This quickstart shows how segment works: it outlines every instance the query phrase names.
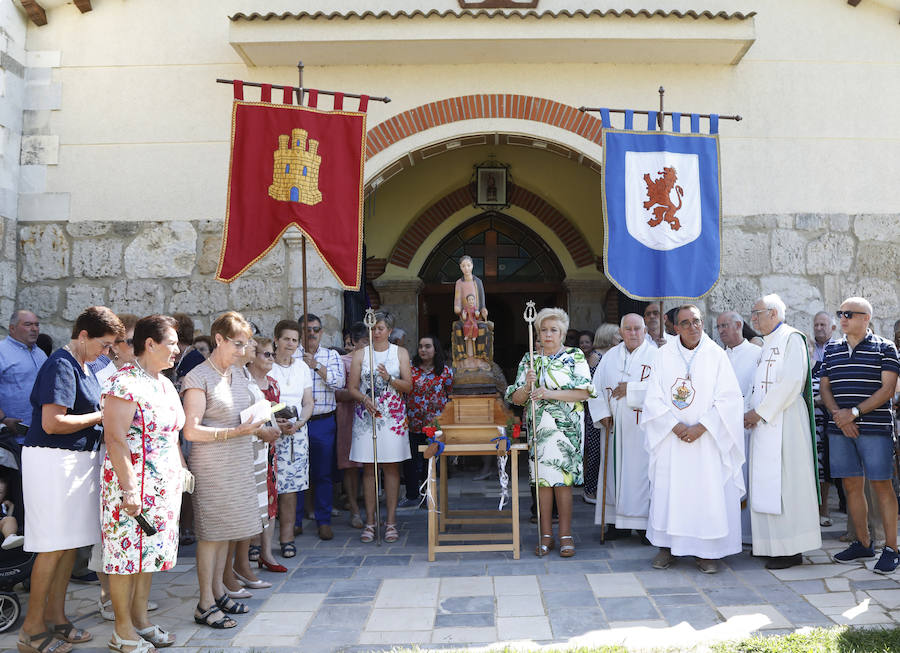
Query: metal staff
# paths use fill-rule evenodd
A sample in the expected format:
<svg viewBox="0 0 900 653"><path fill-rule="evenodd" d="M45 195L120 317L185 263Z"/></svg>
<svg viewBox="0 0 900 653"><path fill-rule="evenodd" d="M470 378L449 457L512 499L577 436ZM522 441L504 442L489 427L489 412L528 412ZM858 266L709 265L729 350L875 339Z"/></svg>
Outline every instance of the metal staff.
<svg viewBox="0 0 900 653"><path fill-rule="evenodd" d="M369 353L370 381L370 396L373 406L376 410L371 414L372 426L373 453L374 469L375 493L376 542L379 547L381 544L379 487L379 481L377 451L377 438L376 421L377 405L375 399L374 364L374 350L373 329L376 324L375 314L372 308L367 308L363 322L368 329L369 343L368 349Z"/></svg>
<svg viewBox="0 0 900 653"><path fill-rule="evenodd" d="M541 532L541 513L539 483L537 428L534 399L529 396L531 419L531 435L534 448L534 478L536 511L539 541L538 546L542 545ZM536 316L535 305L534 301L527 301L524 313L524 319L528 325L529 341L529 364L531 371L534 371L534 334L533 325ZM531 390L533 391L537 380Z"/></svg>
<svg viewBox="0 0 900 653"><path fill-rule="evenodd" d="M605 504L607 486L608 454L610 433L615 423L611 423L609 427L605 429L606 431L604 451L603 462L603 477L602 492L601 515L601 543L605 543L605 539L606 525L605 521L606 503Z"/></svg>

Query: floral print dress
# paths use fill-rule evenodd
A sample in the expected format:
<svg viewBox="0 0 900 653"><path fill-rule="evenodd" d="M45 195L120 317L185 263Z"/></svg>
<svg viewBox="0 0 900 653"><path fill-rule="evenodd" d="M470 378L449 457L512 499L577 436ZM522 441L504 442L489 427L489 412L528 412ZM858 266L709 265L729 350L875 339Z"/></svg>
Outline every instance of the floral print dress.
<svg viewBox="0 0 900 653"><path fill-rule="evenodd" d="M375 399L378 413L376 417L377 449L378 462L400 462L410 458L406 403L401 395L376 372L374 376L375 386ZM374 463L372 418L361 403L355 404L350 460L362 463ZM400 370L397 345L391 344L387 350L382 352L374 351L374 366L377 371L378 364L384 364L389 374L396 378L400 378ZM369 346L363 352L360 385L359 391L366 395L370 395Z"/></svg>
<svg viewBox="0 0 900 653"><path fill-rule="evenodd" d="M133 363L128 363L110 377L104 396L118 397L138 404L126 438L141 497L142 515L158 530L155 535L147 536L136 521L122 510L122 490L108 454L104 457L101 480L102 571L108 574L131 574L169 570L176 564L179 539L179 521L184 476L179 451L178 432L185 424L185 416L176 389L170 380L160 375L159 379L152 378Z"/></svg>
<svg viewBox="0 0 900 653"><path fill-rule="evenodd" d="M543 400L535 403L538 467L538 485L542 487L570 486L583 484L584 420L584 403ZM548 356L535 354L534 362L538 385L549 389L570 390L582 389L590 391L590 398L597 395L591 380L589 367L582 351L577 348L563 348L556 355ZM525 385L525 377L528 370L530 357L526 353L519 365L515 383L507 388L506 397L509 402L514 391ZM532 439L529 455L529 467L532 483L535 477L534 462L534 443ZM531 419L531 406L526 403L523 416L529 423Z"/></svg>

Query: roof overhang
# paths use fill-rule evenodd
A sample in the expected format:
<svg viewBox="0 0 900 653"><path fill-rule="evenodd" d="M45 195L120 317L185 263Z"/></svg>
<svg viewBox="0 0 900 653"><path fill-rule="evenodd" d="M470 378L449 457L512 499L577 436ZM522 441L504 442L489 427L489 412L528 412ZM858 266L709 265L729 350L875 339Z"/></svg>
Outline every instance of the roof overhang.
<svg viewBox="0 0 900 653"><path fill-rule="evenodd" d="M306 12L275 14L237 14L230 17L229 42L249 66L295 66L298 60L312 66L338 65L516 63L738 64L755 40L754 13L634 11L519 11L509 12L478 10L431 12Z"/></svg>

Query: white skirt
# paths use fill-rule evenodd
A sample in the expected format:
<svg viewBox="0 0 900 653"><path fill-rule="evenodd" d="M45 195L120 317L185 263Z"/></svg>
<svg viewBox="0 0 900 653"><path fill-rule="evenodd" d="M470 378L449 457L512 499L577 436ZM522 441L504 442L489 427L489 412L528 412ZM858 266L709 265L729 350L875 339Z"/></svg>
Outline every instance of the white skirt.
<svg viewBox="0 0 900 653"><path fill-rule="evenodd" d="M93 451L84 452L42 447L24 447L22 451L22 481L25 517L25 550L31 552L48 552L78 548L100 542L100 471L102 458L99 452Z"/></svg>

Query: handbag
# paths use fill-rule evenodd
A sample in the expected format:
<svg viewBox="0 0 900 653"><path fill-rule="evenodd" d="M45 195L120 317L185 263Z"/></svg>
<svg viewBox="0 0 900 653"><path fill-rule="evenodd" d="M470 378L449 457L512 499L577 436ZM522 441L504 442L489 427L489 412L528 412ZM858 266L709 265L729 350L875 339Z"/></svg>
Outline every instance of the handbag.
<svg viewBox="0 0 900 653"><path fill-rule="evenodd" d="M188 494L192 494L194 490L195 484L195 478L188 468L184 467L183 470L183 492Z"/></svg>

